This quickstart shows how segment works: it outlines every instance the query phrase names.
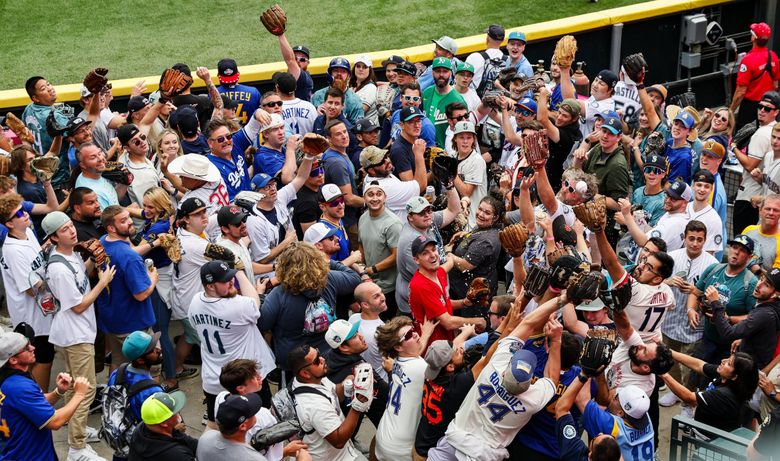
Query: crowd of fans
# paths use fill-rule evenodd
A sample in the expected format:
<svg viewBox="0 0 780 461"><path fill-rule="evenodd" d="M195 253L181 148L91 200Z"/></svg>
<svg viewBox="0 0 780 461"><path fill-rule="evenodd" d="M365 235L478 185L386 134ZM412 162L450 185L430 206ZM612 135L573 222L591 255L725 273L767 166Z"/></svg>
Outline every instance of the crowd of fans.
<svg viewBox="0 0 780 461"><path fill-rule="evenodd" d="M20 116L29 131L0 138L0 152L10 158L10 175L0 176L0 272L13 331L0 336L0 459L57 460L51 432L68 425L68 460L102 460L89 444L104 438L115 450L114 459L146 460L223 459L376 460L532 459L655 460L658 454L659 406L675 406L695 421L728 431L744 426L759 432L747 450L751 460L780 452L780 123L779 64L767 46L771 31L761 23L751 25L752 47L740 67L733 103L712 109L667 105L667 88L605 69L595 75L585 95L576 92L570 67L533 68L525 55L525 35L492 24L486 32L486 50L459 59L455 40L439 37L429 68L393 55L382 63L387 81L379 81L371 58L333 58L327 70L329 85L316 91L308 67L311 50L277 38L288 70L273 75L274 90L263 93L242 83L235 60L218 62L218 88L205 67L195 69L209 94L183 93L168 101L136 84L125 113L111 112L111 86L94 95L84 87L76 110L58 103L55 87L42 76L30 77L25 87L32 101ZM569 274L584 262L607 273L610 285L631 284L631 300L623 312L598 299L576 303L554 282L538 297L523 287L531 265ZM617 332L618 345L606 370L584 370L578 362L584 336L600 328ZM607 198L607 229L586 229L572 208L599 195ZM258 448L255 437L283 424L284 394L291 403L298 435ZM524 254L513 258L501 247L500 229L521 222L531 231ZM186 435L179 412L204 400L206 432L198 439ZM529 163L522 140L540 131L548 138L549 158ZM457 176L448 184L430 173L436 154L457 158ZM301 151L301 139L311 132L327 137L330 146L319 156ZM731 213L723 180L725 168L743 172ZM59 169L49 181L30 165L40 155L59 158ZM374 393L363 396L355 372L363 362L371 365ZM109 162L118 162L133 176L129 185L102 176ZM467 293L476 278L485 278L490 290L488 302L475 302ZM76 247L97 238L106 258L83 257ZM203 395L185 397L178 382L194 378L202 381ZM377 428L370 446L355 437L363 423ZM173 234L181 250L178 259L161 246ZM90 411L103 410L103 428L87 426ZM216 244L231 251L227 261L209 259ZM755 130L740 143L735 130L751 125ZM47 120L65 127L63 134L47 131ZM545 84L530 91L523 84L539 77ZM173 339L169 329L177 321L184 333ZM107 382L100 383L104 363L110 367ZM181 63L172 67L191 76L191 68ZM51 369L58 355L65 369Z"/></svg>

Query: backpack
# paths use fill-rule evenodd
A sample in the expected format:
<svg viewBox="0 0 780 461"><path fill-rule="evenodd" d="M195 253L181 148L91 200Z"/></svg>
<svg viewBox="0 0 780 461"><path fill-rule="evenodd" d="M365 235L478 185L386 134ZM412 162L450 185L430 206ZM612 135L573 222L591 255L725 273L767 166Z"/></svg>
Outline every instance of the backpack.
<svg viewBox="0 0 780 461"><path fill-rule="evenodd" d="M60 263L65 265L72 273L76 282L77 287L82 295L87 291L78 286L77 271L66 258L58 254L48 254L44 253L44 263L42 267L43 274L36 270L32 270L28 275L28 280L33 291L36 305L41 311L44 316L56 314L60 309L60 302L52 293L48 284L48 268L51 264Z"/></svg>
<svg viewBox="0 0 780 461"><path fill-rule="evenodd" d="M141 392L152 387L159 386L157 382L151 379L144 379L128 387L126 383L126 370L130 363L124 363L118 368L114 384L106 387L103 393L100 438L107 442L117 456L126 457L129 453L129 448L133 433L142 421L136 419L130 410L129 403L131 398Z"/></svg>
<svg viewBox="0 0 780 461"><path fill-rule="evenodd" d="M495 82L498 78L501 70L509 66L510 60L509 56L502 54L501 58L491 58L489 54L485 51L481 51L480 54L484 60L484 68L481 79L476 91L480 98L485 94L485 92L493 90L495 86Z"/></svg>
<svg viewBox="0 0 780 461"><path fill-rule="evenodd" d="M700 281L706 279L712 275L716 275L720 273L725 271L728 265L725 263L717 263L719 264L714 264L707 268L701 275L699 279ZM750 294L748 290L750 282L751 282L754 275L750 270L744 270L743 277L743 289L746 294Z"/></svg>
<svg viewBox="0 0 780 461"><path fill-rule="evenodd" d="M282 388L272 397L272 403L271 407L273 415L281 422L289 422L298 427L302 436L311 434L316 430L303 431L296 411L297 403L294 396L307 393L319 395L327 399L332 403L331 399L327 395L315 388L308 386L302 386L292 389L289 386Z"/></svg>
<svg viewBox="0 0 780 461"><path fill-rule="evenodd" d="M318 297L317 299L308 303L304 313L303 334L308 335L324 334L332 322L336 320L336 315L331 307L322 297Z"/></svg>

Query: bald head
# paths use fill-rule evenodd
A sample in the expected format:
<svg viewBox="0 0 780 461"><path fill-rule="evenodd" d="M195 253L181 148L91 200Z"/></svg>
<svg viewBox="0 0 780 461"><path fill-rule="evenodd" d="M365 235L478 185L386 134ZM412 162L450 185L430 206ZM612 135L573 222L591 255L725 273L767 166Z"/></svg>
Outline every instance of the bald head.
<svg viewBox="0 0 780 461"><path fill-rule="evenodd" d="M369 313L376 315L387 310L386 299L381 289L375 282L365 282L358 285L354 291L354 296L356 300L360 305L362 312Z"/></svg>

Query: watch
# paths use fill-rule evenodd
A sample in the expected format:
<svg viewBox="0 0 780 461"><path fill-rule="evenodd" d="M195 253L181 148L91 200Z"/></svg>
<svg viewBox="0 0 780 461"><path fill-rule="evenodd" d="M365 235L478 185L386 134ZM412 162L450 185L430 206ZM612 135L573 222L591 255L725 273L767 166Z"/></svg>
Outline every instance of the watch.
<svg viewBox="0 0 780 461"><path fill-rule="evenodd" d="M776 400L777 393L776 391L772 391L768 396L770 399L775 400Z"/></svg>

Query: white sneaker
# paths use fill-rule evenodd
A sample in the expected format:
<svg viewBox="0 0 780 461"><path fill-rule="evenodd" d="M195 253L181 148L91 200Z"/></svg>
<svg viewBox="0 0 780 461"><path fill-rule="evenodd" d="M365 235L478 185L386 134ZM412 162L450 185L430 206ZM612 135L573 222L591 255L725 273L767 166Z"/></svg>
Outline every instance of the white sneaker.
<svg viewBox="0 0 780 461"><path fill-rule="evenodd" d="M681 410L680 415L692 419L694 419L695 413L695 408L690 406L686 404L681 405Z"/></svg>
<svg viewBox="0 0 780 461"><path fill-rule="evenodd" d="M68 452L67 461L107 461L106 459L100 456L88 445L83 448L78 450L71 448L70 447Z"/></svg>
<svg viewBox="0 0 780 461"><path fill-rule="evenodd" d="M99 431L99 430L93 427L87 426L86 429L86 442L89 443L95 443L100 442Z"/></svg>
<svg viewBox="0 0 780 461"><path fill-rule="evenodd" d="M658 402L660 406L665 407L670 407L674 405L680 401L679 397L672 392L668 392L659 398Z"/></svg>

